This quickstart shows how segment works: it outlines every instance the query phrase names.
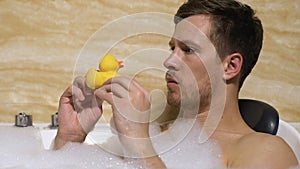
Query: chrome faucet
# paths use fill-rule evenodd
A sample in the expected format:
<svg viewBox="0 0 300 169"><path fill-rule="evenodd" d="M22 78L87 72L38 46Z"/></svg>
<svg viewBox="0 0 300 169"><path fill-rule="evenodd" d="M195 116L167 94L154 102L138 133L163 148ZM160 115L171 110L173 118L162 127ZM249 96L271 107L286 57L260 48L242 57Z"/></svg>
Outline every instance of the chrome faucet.
<svg viewBox="0 0 300 169"><path fill-rule="evenodd" d="M15 116L15 126L19 127L23 127L32 126L32 115L27 115L26 113L23 112L19 113L19 114Z"/></svg>
<svg viewBox="0 0 300 169"><path fill-rule="evenodd" d="M56 114L51 115L51 124L50 128L57 128L59 126L58 121L58 112L54 113Z"/></svg>

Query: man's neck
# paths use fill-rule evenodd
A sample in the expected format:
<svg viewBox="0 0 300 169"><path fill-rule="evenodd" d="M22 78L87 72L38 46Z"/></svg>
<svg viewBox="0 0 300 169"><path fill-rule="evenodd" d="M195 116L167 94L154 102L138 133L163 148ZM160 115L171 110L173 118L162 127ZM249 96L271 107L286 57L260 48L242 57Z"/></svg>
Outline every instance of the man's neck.
<svg viewBox="0 0 300 169"><path fill-rule="evenodd" d="M247 133L251 131L252 131L245 122L242 117L240 113L238 104L238 100L236 97L235 99L231 99L230 101L227 100L225 104L224 111L222 112L212 112L216 114L218 115L215 116L222 116L220 117L214 119L218 119L220 120L214 123L205 123L205 122L208 118L210 113L213 113L208 111L204 111L198 114L197 119L201 126L211 128L215 128L216 131L232 132L237 133ZM223 113L221 114L223 115L219 114L216 113Z"/></svg>

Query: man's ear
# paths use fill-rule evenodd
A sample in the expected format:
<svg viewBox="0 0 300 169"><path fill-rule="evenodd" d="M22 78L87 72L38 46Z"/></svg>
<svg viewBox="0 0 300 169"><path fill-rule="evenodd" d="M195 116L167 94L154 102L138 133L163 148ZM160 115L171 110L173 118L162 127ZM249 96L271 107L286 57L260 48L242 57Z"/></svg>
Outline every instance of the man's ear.
<svg viewBox="0 0 300 169"><path fill-rule="evenodd" d="M224 80L226 80L227 81L232 79L239 75L240 72L242 67L243 59L242 55L239 53L234 53L227 56L226 57L223 61L224 71Z"/></svg>

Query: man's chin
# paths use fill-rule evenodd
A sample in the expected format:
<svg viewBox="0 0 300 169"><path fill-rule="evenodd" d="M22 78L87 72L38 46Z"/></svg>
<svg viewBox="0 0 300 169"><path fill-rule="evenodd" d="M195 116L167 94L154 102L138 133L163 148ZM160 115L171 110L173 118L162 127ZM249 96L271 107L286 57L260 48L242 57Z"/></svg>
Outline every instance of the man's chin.
<svg viewBox="0 0 300 169"><path fill-rule="evenodd" d="M172 96L168 95L167 98L167 103L171 106L176 107L180 107L180 105L181 103L179 98L175 98Z"/></svg>

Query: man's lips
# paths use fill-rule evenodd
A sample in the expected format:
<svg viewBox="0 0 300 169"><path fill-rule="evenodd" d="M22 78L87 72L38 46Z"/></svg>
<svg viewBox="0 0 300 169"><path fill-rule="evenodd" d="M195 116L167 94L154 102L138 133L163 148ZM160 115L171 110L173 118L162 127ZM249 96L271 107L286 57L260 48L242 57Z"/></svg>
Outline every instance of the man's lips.
<svg viewBox="0 0 300 169"><path fill-rule="evenodd" d="M165 77L167 84L168 87L171 87L178 84L178 82L174 79L176 78L173 78L170 74L166 74L166 77Z"/></svg>

